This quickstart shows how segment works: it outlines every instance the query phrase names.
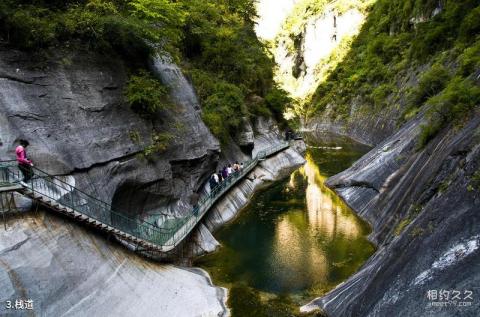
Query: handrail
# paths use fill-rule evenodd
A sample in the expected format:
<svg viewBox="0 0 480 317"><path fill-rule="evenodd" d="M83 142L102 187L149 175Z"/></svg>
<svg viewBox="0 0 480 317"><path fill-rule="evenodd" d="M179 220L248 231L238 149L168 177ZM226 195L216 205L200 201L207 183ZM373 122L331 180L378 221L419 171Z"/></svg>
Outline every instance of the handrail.
<svg viewBox="0 0 480 317"><path fill-rule="evenodd" d="M281 143L258 152L255 158L245 163L243 169L232 174L208 193L204 194L192 209L190 214L184 217L166 220L160 227L150 222L138 219L113 210L111 205L69 184L61 179L35 167L31 167L34 175L28 186L28 190L46 197L62 205L102 223L118 229L135 237L170 250L183 240L215 202L235 184L254 168L260 160L288 147L289 143ZM0 161L0 182L13 183L18 183L21 178L20 171L16 165L15 161Z"/></svg>

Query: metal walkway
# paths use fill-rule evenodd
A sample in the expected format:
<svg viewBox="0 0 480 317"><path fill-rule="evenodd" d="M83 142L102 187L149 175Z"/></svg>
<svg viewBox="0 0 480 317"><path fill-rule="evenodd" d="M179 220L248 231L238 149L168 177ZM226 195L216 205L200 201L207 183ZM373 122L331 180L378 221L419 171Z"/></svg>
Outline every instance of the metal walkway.
<svg viewBox="0 0 480 317"><path fill-rule="evenodd" d="M177 218L173 221L166 221L161 226L135 218L119 212L112 210L111 205L92 196L67 183L59 178L33 167L33 177L26 186L19 184L22 177L15 161L0 161L0 192L14 190L30 198L52 210L70 217L79 222L83 222L100 230L117 236L121 239L139 246L143 251L168 252L172 250L181 243L218 199L246 175L262 160L289 147L289 143L281 143L259 152L255 158L245 163L242 170L231 175L211 192L202 196L188 215L182 218Z"/></svg>

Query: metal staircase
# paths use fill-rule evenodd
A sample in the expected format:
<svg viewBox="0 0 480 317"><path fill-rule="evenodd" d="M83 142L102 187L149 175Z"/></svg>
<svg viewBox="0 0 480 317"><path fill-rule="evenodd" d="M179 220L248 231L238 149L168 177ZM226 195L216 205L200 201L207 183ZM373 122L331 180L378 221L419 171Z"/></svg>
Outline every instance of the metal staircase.
<svg viewBox="0 0 480 317"><path fill-rule="evenodd" d="M33 166L33 176L26 186L20 183L22 176L15 161L0 161L0 193L16 191L30 198L52 210L105 232L112 234L139 247L144 251L149 251L166 253L178 246L200 221L209 209L214 205L216 201L246 175L262 160L289 147L289 143L281 143L259 152L256 157L244 164L244 168L240 171L231 175L212 191L199 199L198 203L187 216L166 222L159 226L154 223L144 221L117 211L112 210L111 205L88 194L55 176L49 174Z"/></svg>

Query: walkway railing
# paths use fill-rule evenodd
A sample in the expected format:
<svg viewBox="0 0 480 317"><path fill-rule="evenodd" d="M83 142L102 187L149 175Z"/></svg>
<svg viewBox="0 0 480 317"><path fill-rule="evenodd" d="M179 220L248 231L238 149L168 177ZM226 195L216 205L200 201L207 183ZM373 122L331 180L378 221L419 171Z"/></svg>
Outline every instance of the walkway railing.
<svg viewBox="0 0 480 317"><path fill-rule="evenodd" d="M243 169L232 174L210 192L202 196L190 214L182 218L176 218L172 221L166 221L159 226L153 223L147 222L114 210L111 205L84 192L58 177L51 175L33 166L33 178L21 190L38 194L42 197L50 199L55 204L70 208L74 211L97 221L102 224L115 228L134 237L156 245L160 251L166 252L175 248L190 232L217 200L256 166L259 161L288 147L289 143L281 143L259 152L255 158L245 163ZM18 185L22 177L15 161L0 161L0 187L14 184Z"/></svg>

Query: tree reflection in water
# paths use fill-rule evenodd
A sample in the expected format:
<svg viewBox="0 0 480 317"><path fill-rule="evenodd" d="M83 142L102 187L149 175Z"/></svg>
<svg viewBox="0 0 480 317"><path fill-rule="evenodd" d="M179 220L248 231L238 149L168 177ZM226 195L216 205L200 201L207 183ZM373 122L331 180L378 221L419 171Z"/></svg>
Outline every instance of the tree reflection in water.
<svg viewBox="0 0 480 317"><path fill-rule="evenodd" d="M318 148L310 148L307 152L305 165L290 175L289 179L279 182L255 196L251 203L242 213L238 219L215 234L223 245L219 252L201 259L198 264L206 268L212 275L215 282L226 286L241 283L265 293L294 295L295 296L318 296L342 282L357 270L373 252L374 248L367 240L369 229L334 192L325 186L324 182L330 176L341 171L349 166L364 153L366 149L347 142L343 141L340 149Z"/></svg>

